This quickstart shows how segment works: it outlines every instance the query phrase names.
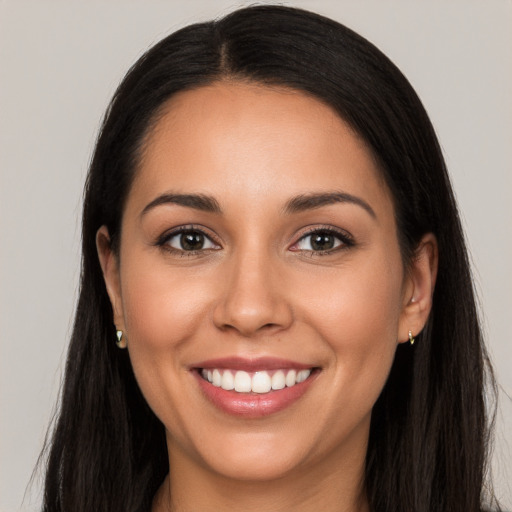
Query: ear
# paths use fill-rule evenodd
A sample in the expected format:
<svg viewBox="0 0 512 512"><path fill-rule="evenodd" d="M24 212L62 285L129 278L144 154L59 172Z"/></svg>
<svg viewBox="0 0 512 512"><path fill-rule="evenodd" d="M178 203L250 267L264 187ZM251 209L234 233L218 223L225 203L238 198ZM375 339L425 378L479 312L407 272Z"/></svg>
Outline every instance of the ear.
<svg viewBox="0 0 512 512"><path fill-rule="evenodd" d="M438 250L437 239L431 232L423 236L416 249L409 267L405 278L402 311L399 322L398 337L398 342L404 342L409 340L409 331L411 331L413 336L419 334L425 325L432 307L432 301L437 274L438 264Z"/></svg>
<svg viewBox="0 0 512 512"><path fill-rule="evenodd" d="M114 253L111 246L111 242L107 226L102 225L96 233L96 244L99 261L101 266L106 287L110 300L112 306L114 322L117 329L124 330L124 319L122 307L121 292L119 270L119 263L118 258Z"/></svg>

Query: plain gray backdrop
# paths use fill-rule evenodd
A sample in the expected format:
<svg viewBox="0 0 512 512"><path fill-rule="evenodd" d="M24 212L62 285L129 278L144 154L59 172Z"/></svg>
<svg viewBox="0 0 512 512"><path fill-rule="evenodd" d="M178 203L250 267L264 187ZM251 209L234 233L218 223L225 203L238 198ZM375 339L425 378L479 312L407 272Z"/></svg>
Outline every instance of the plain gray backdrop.
<svg viewBox="0 0 512 512"><path fill-rule="evenodd" d="M103 111L122 76L142 52L168 33L189 23L214 18L248 2L225 0L149 1L54 1L0 0L0 512L37 510L41 485L38 476L22 505L22 499L44 439L59 390L78 284L81 193L85 174ZM347 24L379 46L406 74L425 104L439 136L458 197L474 265L476 285L481 300L487 338L501 388L501 405L497 426L497 442L493 464L498 494L511 509L512 449L512 347L509 324L512 314L512 138L512 2L508 0L395 1L389 0L298 0L283 3L314 10Z"/></svg>

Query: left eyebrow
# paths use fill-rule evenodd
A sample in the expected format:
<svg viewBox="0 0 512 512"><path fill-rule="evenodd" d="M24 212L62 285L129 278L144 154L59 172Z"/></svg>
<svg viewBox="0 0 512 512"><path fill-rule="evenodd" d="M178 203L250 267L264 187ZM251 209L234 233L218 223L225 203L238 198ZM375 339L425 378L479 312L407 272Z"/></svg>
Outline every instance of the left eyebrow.
<svg viewBox="0 0 512 512"><path fill-rule="evenodd" d="M286 204L284 208L284 213L291 214L318 208L335 203L347 203L356 205L364 209L372 218L377 219L375 212L367 202L356 196L342 192L331 192L329 193L312 193L299 195L290 199Z"/></svg>

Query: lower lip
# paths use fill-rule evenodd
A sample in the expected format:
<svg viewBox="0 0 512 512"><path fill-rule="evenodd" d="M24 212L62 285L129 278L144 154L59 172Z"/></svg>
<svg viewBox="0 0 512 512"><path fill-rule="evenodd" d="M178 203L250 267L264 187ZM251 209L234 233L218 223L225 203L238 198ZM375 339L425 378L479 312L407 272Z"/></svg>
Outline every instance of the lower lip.
<svg viewBox="0 0 512 512"><path fill-rule="evenodd" d="M305 393L317 375L317 372L312 373L306 380L291 387L287 387L280 390L274 390L264 394L250 393L240 393L233 391L227 391L210 383L201 377L197 371L193 371L201 389L211 403L224 412L229 414L246 418L257 418L267 416L283 410L289 407L300 399Z"/></svg>

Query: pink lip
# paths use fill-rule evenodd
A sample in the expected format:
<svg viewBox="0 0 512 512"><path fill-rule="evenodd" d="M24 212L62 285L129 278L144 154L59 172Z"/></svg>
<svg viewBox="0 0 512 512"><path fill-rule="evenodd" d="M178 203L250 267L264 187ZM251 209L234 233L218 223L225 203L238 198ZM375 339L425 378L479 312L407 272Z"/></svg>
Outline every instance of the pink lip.
<svg viewBox="0 0 512 512"><path fill-rule="evenodd" d="M287 360L265 357L252 360L234 357L205 361L193 366L192 372L202 392L211 403L222 411L231 415L238 416L249 419L259 418L270 415L283 410L293 405L304 395L316 378L319 372L314 371L308 379L291 387L286 387L281 390L275 390L265 394L249 393L238 393L234 391L227 391L210 383L201 377L200 369L205 368L210 369L214 368L240 370L251 372L259 370L296 369L298 370L312 368L312 366L297 363Z"/></svg>
<svg viewBox="0 0 512 512"><path fill-rule="evenodd" d="M299 363L289 360L271 357L260 357L252 359L237 357L232 357L213 359L201 362L191 365L191 368L212 369L227 369L240 370L248 372L252 372L266 370L291 369L296 369L298 370L312 368L312 365L308 365Z"/></svg>

